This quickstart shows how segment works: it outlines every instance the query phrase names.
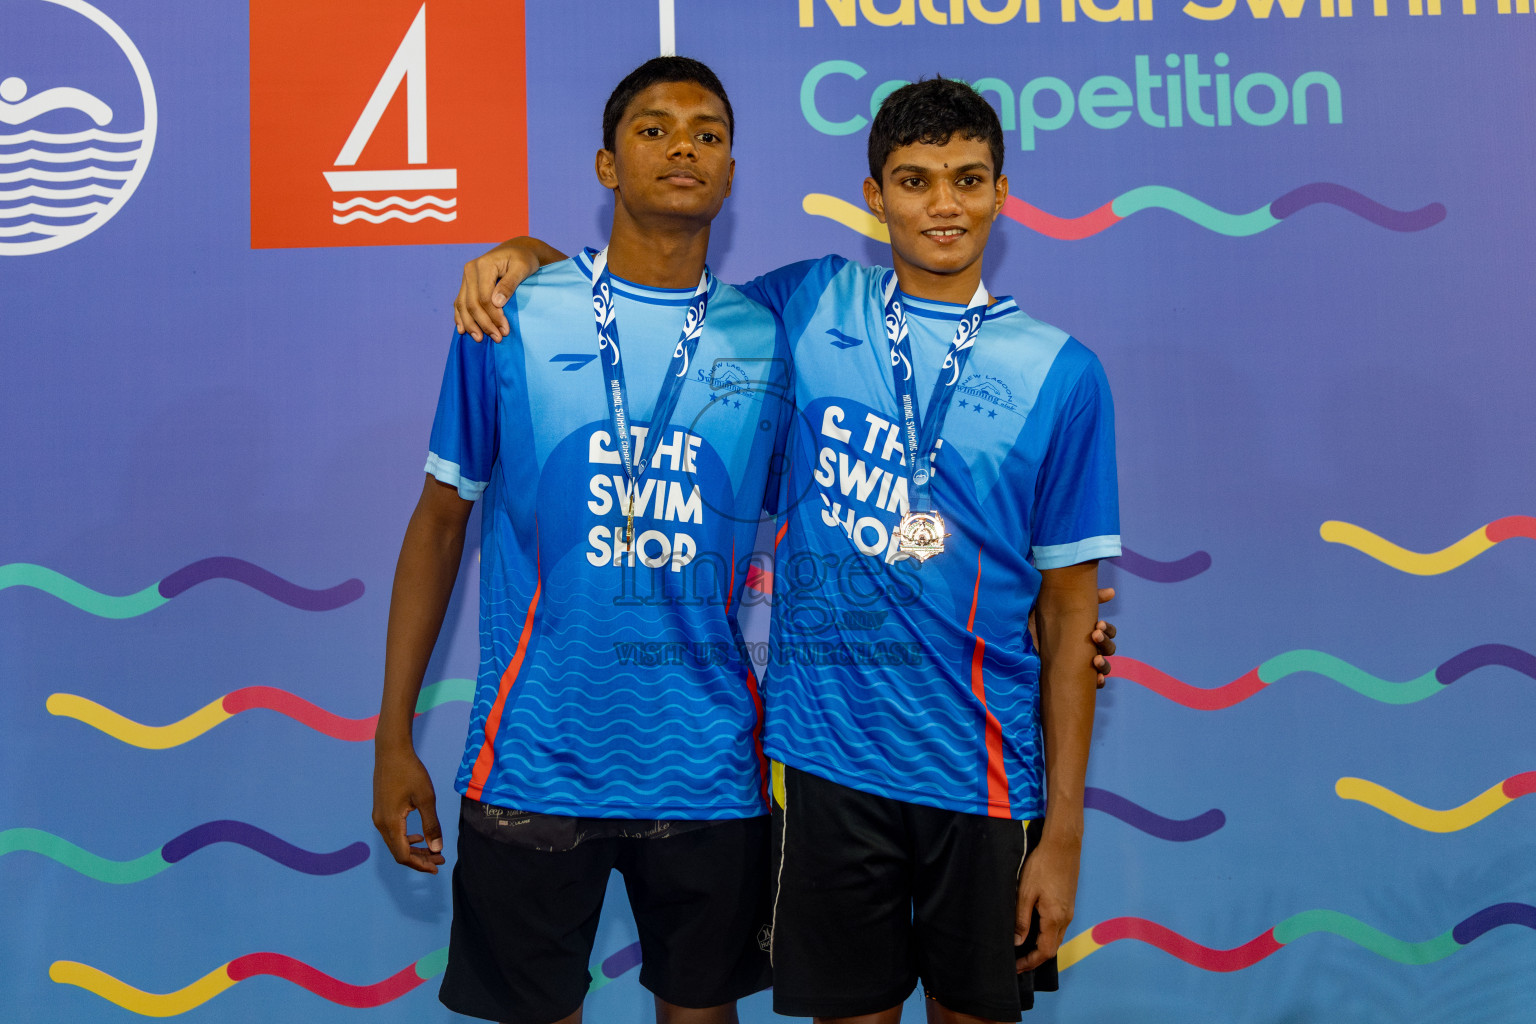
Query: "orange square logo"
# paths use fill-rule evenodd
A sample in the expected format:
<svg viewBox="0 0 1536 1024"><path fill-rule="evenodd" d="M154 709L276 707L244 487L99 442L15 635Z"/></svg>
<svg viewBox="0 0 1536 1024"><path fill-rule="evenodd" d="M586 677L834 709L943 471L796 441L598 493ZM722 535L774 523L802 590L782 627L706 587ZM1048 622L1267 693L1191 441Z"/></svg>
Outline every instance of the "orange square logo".
<svg viewBox="0 0 1536 1024"><path fill-rule="evenodd" d="M492 242L526 232L528 219L524 10L522 0L488 4L466 0L250 0L252 248Z"/></svg>

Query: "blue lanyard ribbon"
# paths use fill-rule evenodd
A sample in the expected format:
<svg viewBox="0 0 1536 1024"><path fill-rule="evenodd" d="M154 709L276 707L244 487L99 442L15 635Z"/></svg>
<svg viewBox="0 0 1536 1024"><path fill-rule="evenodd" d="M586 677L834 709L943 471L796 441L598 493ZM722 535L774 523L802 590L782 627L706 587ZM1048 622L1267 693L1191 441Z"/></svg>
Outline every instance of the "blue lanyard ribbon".
<svg viewBox="0 0 1536 1024"><path fill-rule="evenodd" d="M903 429L902 435L910 487L908 508L917 511L933 510L929 494L932 476L931 458L956 388L976 340L988 303L988 291L980 281L957 328L930 396L926 416L920 417L914 391L912 358L906 316L897 292L896 274L888 271L883 286L885 319L894 387Z"/></svg>
<svg viewBox="0 0 1536 1024"><path fill-rule="evenodd" d="M631 522L640 479L649 464L649 456L657 450L677 404L684 381L704 329L711 278L709 270L705 268L688 306L682 330L654 407L647 436L652 442L640 458L636 460L631 439L625 377L621 357L614 291L605 248L592 258L592 295L599 350L607 394L610 426L626 479L628 492L626 497Z"/></svg>

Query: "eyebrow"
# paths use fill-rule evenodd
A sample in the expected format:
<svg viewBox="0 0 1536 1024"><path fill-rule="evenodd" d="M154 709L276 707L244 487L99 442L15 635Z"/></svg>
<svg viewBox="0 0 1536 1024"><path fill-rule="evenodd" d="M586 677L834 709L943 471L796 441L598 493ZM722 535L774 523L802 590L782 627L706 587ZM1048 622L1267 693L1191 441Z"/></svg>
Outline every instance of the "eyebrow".
<svg viewBox="0 0 1536 1024"><path fill-rule="evenodd" d="M913 164L903 164L892 168L892 174L905 173L931 174L936 172L934 168L921 166ZM979 170L990 172L991 168L987 163L979 161L974 162L955 168L951 173L955 174L972 173Z"/></svg>
<svg viewBox="0 0 1536 1024"><path fill-rule="evenodd" d="M672 119L676 116L674 112L660 109L651 108L637 111L627 120L630 122L650 118ZM726 118L712 114L699 114L692 118L692 122L705 122L723 125L727 124Z"/></svg>

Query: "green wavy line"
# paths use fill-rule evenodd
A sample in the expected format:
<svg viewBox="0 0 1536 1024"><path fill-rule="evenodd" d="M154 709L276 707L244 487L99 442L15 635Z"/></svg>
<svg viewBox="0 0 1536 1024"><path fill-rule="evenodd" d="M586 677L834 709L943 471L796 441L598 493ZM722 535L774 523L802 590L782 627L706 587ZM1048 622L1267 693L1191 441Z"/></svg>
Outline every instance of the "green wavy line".
<svg viewBox="0 0 1536 1024"><path fill-rule="evenodd" d="M423 980L429 980L443 973L448 961L448 947L443 947L430 953L418 960L414 966L417 976Z"/></svg>
<svg viewBox="0 0 1536 1024"><path fill-rule="evenodd" d="M423 714L444 704L458 701L467 702L472 701L476 680L461 678L450 678L425 686L421 689L415 709L415 714Z"/></svg>
<svg viewBox="0 0 1536 1024"><path fill-rule="evenodd" d="M1270 212L1268 204L1247 214L1232 214L1217 209L1176 189L1164 186L1147 185L1132 189L1112 201L1111 208L1116 216L1123 219L1145 210L1157 208L1166 209L1209 230L1233 237L1247 237L1272 228L1280 222Z"/></svg>
<svg viewBox="0 0 1536 1024"><path fill-rule="evenodd" d="M1376 954L1403 964L1421 965L1435 962L1449 956L1463 947L1454 940L1452 930L1422 942L1410 943L1383 933L1347 915L1331 910L1313 910L1294 915L1277 924L1272 931L1277 942L1287 944L1305 935L1317 932L1326 932L1338 935Z"/></svg>
<svg viewBox="0 0 1536 1024"><path fill-rule="evenodd" d="M83 611L102 618L125 619L142 615L166 603L167 599L159 593L158 582L134 594L119 596L106 595L91 589L56 571L40 565L25 563L10 563L0 567L0 590L15 586L25 586L40 590Z"/></svg>
<svg viewBox="0 0 1536 1024"><path fill-rule="evenodd" d="M1328 653L1314 650L1296 650L1280 654L1262 663L1258 669L1258 676L1265 684L1272 684L1289 675L1301 672L1312 672L1323 675L1369 698L1386 704L1403 705L1414 703L1434 695L1444 688L1433 671L1404 683L1380 679Z"/></svg>
<svg viewBox="0 0 1536 1024"><path fill-rule="evenodd" d="M23 851L41 854L87 877L113 884L130 884L152 877L169 867L159 848L132 861L114 861L98 856L46 831L28 828L14 828L0 832L0 855Z"/></svg>

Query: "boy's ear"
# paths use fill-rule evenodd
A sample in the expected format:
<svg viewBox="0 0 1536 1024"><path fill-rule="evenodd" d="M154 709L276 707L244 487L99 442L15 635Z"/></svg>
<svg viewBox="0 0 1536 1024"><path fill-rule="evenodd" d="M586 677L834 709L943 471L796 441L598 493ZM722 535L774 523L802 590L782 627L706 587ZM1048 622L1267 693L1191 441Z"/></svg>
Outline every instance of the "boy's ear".
<svg viewBox="0 0 1536 1024"><path fill-rule="evenodd" d="M1009 193L1009 183L1006 175L999 175L995 183L994 220L1001 214Z"/></svg>
<svg viewBox="0 0 1536 1024"><path fill-rule="evenodd" d="M616 189L618 184L614 155L611 151L601 149L596 152L595 163L595 169L598 180L605 188Z"/></svg>
<svg viewBox="0 0 1536 1024"><path fill-rule="evenodd" d="M886 219L883 201L883 193L874 178L866 177L863 187L865 201L870 211L880 223L886 223ZM1000 203L997 209L1001 209Z"/></svg>

